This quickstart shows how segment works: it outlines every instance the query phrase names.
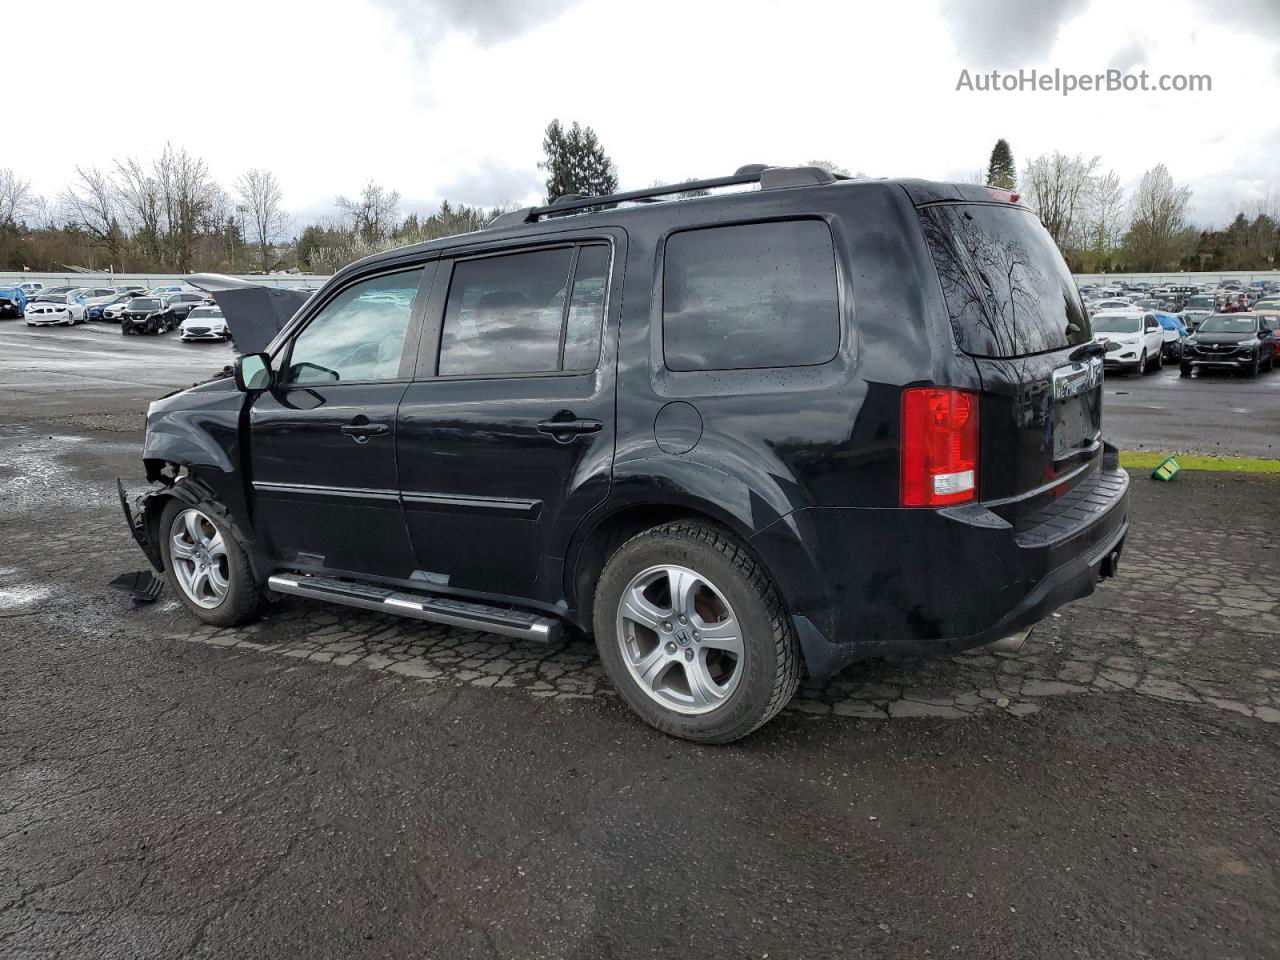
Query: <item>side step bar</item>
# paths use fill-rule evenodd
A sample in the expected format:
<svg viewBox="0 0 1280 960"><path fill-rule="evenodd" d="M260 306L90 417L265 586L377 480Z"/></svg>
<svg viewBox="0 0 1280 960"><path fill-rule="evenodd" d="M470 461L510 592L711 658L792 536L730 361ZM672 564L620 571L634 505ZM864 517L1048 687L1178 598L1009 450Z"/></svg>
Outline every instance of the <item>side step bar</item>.
<svg viewBox="0 0 1280 960"><path fill-rule="evenodd" d="M540 642L554 642L560 639L561 625L558 620L523 611L450 598L404 592L372 585L319 577L290 574L277 574L269 577L267 587L278 592L422 620Z"/></svg>

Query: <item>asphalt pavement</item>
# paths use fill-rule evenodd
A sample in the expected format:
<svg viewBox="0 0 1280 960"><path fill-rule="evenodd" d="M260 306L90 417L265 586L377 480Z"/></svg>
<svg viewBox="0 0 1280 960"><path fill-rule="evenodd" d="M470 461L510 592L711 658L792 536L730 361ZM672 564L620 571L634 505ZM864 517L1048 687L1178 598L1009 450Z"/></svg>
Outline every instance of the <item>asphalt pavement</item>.
<svg viewBox="0 0 1280 960"><path fill-rule="evenodd" d="M106 583L119 572L144 568L114 501L114 477L140 479L137 396L199 378L219 351L84 329L35 353L43 376L30 376L16 355L26 330L0 329L0 957L704 957L1275 958L1280 952L1280 601L1276 590L1275 479L1185 473L1171 485L1134 477L1132 532L1118 578L1039 627L1019 652L869 661L821 684L808 683L779 719L740 744L712 749L669 739L638 723L611 690L587 641L531 644L298 600L280 602L261 623L235 631L201 627L169 596L137 609ZM72 337L139 352L99 368L75 354Z"/></svg>

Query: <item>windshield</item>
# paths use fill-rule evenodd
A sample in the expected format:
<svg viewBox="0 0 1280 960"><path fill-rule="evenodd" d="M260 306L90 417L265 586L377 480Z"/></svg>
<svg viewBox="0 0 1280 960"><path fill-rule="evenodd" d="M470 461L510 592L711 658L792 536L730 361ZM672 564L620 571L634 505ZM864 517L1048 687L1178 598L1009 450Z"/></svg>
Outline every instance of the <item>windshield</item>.
<svg viewBox="0 0 1280 960"><path fill-rule="evenodd" d="M129 304L129 309L135 311L153 311L161 309L161 301L157 299L140 299L133 299Z"/></svg>
<svg viewBox="0 0 1280 960"><path fill-rule="evenodd" d="M1194 308L1199 308L1212 310L1215 306L1215 298L1210 296L1193 296L1188 301L1187 305L1189 309Z"/></svg>
<svg viewBox="0 0 1280 960"><path fill-rule="evenodd" d="M222 318L222 313L219 308L211 307L199 307L192 310L188 317L193 319L206 318Z"/></svg>
<svg viewBox="0 0 1280 960"><path fill-rule="evenodd" d="M1197 331L1199 333L1219 333L1242 334L1257 332L1257 317L1234 315L1215 315L1207 318L1201 323Z"/></svg>
<svg viewBox="0 0 1280 960"><path fill-rule="evenodd" d="M1138 316L1118 315L1097 315L1092 318L1092 328L1094 333L1136 333L1141 332L1143 325L1142 318Z"/></svg>

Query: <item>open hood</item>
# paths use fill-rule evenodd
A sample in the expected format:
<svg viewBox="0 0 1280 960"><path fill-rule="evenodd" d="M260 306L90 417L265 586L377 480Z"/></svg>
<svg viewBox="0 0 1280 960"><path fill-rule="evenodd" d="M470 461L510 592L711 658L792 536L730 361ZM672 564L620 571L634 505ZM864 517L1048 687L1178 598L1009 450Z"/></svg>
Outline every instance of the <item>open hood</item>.
<svg viewBox="0 0 1280 960"><path fill-rule="evenodd" d="M312 296L312 291L290 289L259 284L220 274L196 274L184 278L185 282L210 294L222 312L239 354L261 353L298 310Z"/></svg>

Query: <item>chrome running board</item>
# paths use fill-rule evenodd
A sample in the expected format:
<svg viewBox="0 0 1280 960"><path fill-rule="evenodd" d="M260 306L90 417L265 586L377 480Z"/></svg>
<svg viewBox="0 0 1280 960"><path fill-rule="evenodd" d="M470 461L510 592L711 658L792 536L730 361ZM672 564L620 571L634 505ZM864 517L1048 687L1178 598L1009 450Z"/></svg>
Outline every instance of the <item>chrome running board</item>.
<svg viewBox="0 0 1280 960"><path fill-rule="evenodd" d="M559 620L523 611L457 599L404 592L372 585L321 577L292 574L275 574L268 578L268 587L280 593L305 597L374 611L539 642L556 642L562 633Z"/></svg>

